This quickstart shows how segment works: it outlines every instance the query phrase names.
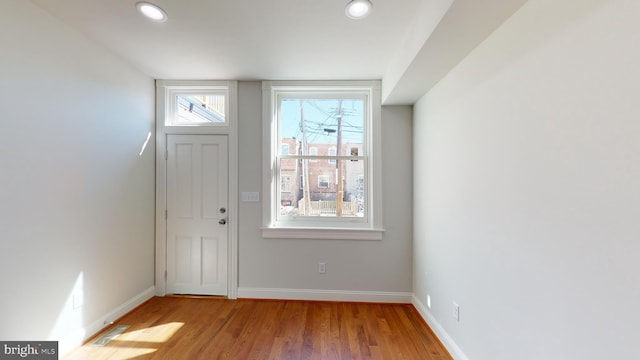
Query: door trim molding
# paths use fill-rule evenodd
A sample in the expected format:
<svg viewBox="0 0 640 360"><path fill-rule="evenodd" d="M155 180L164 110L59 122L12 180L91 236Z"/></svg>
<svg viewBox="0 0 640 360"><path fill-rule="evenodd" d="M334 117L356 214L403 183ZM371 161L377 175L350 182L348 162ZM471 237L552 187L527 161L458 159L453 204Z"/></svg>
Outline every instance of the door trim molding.
<svg viewBox="0 0 640 360"><path fill-rule="evenodd" d="M156 193L155 280L155 295L160 296L166 295L166 261L167 251L166 247L167 225L166 215L167 203L166 194L167 186L166 171L167 135L174 134L203 135L228 135L229 176L228 203L228 213L229 225L228 229L227 294L228 299L237 299L238 289L238 130L237 81L204 81L156 80ZM228 126L220 127L177 126L165 127L165 119L167 112L166 96L168 87L176 86L200 88L208 86L226 86L228 90Z"/></svg>

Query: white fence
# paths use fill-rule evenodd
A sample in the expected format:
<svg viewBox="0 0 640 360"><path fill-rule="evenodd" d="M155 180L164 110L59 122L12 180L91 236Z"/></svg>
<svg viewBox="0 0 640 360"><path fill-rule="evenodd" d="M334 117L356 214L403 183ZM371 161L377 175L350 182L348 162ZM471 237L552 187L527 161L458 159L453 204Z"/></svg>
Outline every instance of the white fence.
<svg viewBox="0 0 640 360"><path fill-rule="evenodd" d="M321 200L319 201L310 201L310 216L333 216L337 215L337 201L327 201ZM342 215L352 216L356 216L358 207L356 202L342 201ZM305 209L305 200L301 199L298 203L299 215L304 215Z"/></svg>

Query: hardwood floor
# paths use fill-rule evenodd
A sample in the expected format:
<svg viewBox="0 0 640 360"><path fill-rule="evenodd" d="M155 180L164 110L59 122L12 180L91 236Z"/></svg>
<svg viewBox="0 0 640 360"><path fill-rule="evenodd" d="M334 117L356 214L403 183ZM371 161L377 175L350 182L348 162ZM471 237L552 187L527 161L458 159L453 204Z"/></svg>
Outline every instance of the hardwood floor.
<svg viewBox="0 0 640 360"><path fill-rule="evenodd" d="M92 340L63 358L68 360L87 359L95 360L142 359L231 359L235 360L254 359L288 360L293 359L391 359L452 360L412 305L327 302L261 300L240 299L232 300L211 298L155 297L117 321L114 325L131 325L125 332L104 346L91 345Z"/></svg>

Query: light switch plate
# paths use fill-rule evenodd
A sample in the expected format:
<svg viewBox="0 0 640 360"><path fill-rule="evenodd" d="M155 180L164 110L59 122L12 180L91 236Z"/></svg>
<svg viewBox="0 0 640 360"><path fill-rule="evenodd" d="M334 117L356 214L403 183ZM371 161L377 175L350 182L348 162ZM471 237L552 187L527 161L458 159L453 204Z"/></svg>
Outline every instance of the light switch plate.
<svg viewBox="0 0 640 360"><path fill-rule="evenodd" d="M258 202L260 201L260 197L259 192L242 192L241 195L241 201L244 202Z"/></svg>

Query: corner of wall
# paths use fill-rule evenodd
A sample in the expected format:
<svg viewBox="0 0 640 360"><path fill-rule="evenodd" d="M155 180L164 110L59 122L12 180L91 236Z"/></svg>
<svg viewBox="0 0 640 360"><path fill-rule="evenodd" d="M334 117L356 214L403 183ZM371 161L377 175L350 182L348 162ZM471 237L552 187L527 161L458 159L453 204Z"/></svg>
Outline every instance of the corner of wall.
<svg viewBox="0 0 640 360"><path fill-rule="evenodd" d="M89 324L85 325L84 329L80 329L72 335L68 336L64 339L60 339L59 344L59 352L62 356L79 346L84 342L90 339L109 326L115 321L155 296L155 286L151 286L145 290L108 312Z"/></svg>
<svg viewBox="0 0 640 360"><path fill-rule="evenodd" d="M440 323L435 318L428 309L414 294L412 298L412 303L416 309L434 333L438 339L455 360L470 360L444 329Z"/></svg>

